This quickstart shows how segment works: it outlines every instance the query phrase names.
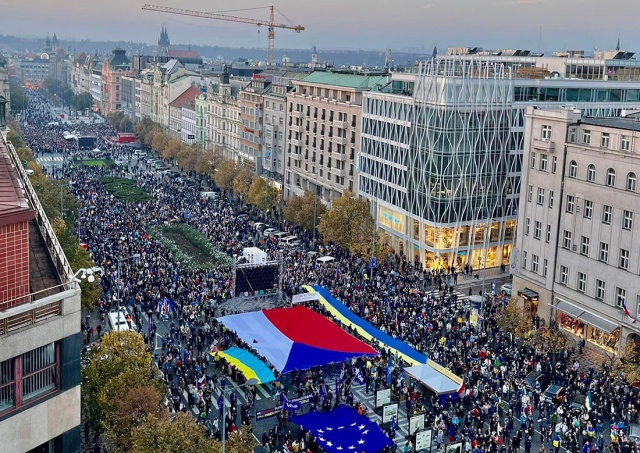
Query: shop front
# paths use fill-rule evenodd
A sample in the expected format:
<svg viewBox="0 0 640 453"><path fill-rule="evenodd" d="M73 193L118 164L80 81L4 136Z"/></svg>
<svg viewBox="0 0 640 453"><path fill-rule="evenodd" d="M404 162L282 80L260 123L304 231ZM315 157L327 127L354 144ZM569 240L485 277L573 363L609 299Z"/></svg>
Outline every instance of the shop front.
<svg viewBox="0 0 640 453"><path fill-rule="evenodd" d="M556 306L556 318L559 325L562 329L591 344L599 348L612 353L617 353L619 348L620 334L620 327L614 323L601 316L580 307L565 300L558 298Z"/></svg>
<svg viewBox="0 0 640 453"><path fill-rule="evenodd" d="M525 310L527 310L530 314L533 317L537 315L538 309L539 296L538 292L532 290L528 288L518 291L518 296L524 300L524 304Z"/></svg>

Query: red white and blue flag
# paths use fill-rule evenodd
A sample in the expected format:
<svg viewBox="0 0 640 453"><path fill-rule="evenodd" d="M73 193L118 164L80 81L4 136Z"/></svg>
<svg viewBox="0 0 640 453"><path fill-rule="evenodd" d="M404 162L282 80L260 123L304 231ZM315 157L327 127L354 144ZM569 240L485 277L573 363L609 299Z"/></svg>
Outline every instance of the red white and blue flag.
<svg viewBox="0 0 640 453"><path fill-rule="evenodd" d="M631 323L635 323L636 321L637 320L633 317L631 315L625 304L624 300L621 300L621 305L623 309L625 314L628 318Z"/></svg>

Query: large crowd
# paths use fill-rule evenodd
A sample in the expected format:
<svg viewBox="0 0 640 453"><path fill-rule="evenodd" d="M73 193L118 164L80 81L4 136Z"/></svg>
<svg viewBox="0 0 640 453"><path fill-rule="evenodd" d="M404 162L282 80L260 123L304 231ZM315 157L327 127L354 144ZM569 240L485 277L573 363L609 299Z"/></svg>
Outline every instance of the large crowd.
<svg viewBox="0 0 640 453"><path fill-rule="evenodd" d="M221 438L220 425L229 432L250 421L248 404L239 406L234 396L224 424L211 422L220 416L221 401L211 397L216 386L228 385L228 379L243 383L243 375L214 353L234 345L250 348L217 322L217 314L223 313L232 291L231 269L192 271L173 257L170 251L147 234L149 226L178 222L188 223L209 238L218 247L233 256L249 246L258 246L274 259L282 253L284 264L283 291L286 299L302 291L302 285L322 285L360 317L425 354L464 378L465 390L459 397L438 398L404 375L400 363L395 362L390 380L387 375L388 353L382 349L380 357L284 375L278 381L282 391L291 395L312 394L312 408L325 411L343 402L366 414L366 406L357 400L349 384L360 369L367 393L389 387L411 415L424 409L438 446L462 439L466 452L516 452L521 448L530 453L536 437L540 452L550 450L588 453L606 449L627 453L639 451L624 429L611 428L640 422L640 395L637 388L609 378L606 369L579 367L576 350L567 349L555 355L541 353L504 334L497 326L495 314L503 300L490 296L485 305L485 321L477 327L469 323L469 307L455 296L454 287L464 273L470 279L471 269L427 270L395 254L380 261L371 279L367 261L327 244L324 251L337 259L323 265L302 249L279 248L277 240L263 238L246 219L237 216L248 208L231 199L202 197L198 190L179 187L162 175L138 166L116 170L136 180L153 198L145 203L125 203L110 196L97 178L112 170L65 166L57 176L73 180L72 190L84 209L81 240L87 244L96 264L105 270L101 280L105 295L95 305L106 312L120 301L131 310L132 321L150 347L155 344L157 324L166 321L171 328L156 361L172 394L169 403L173 410L197 407L211 435ZM32 149L46 152L60 149L60 130L43 128L51 120L50 109L43 97L31 96L23 136ZM285 448L291 451L322 451L308 431L291 429L285 412L261 439L265 449ZM541 399L542 388L528 388L523 380L532 371L544 371L567 390L556 400ZM307 247L313 235L289 223L256 213L252 217L297 235ZM106 149L112 146L105 138L114 132L104 125L86 125L87 131L95 134ZM162 300L174 301L168 320L161 320ZM592 396L591 408L573 402L575 394ZM89 324L84 325L87 342L95 339ZM339 375L345 376L336 392L332 379ZM330 317L319 304L312 302L308 306ZM254 388L247 395L250 403L255 396ZM122 148L111 150L124 155Z"/></svg>

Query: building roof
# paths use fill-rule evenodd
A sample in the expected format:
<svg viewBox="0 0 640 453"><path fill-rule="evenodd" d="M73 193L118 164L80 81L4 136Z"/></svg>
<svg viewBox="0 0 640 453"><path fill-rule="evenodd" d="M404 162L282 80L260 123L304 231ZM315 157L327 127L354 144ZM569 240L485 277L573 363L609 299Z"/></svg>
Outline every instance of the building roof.
<svg viewBox="0 0 640 453"><path fill-rule="evenodd" d="M16 172L12 167L7 148L0 141L0 225L4 225L18 222L16 221L30 220L35 217L35 213L29 204L18 181Z"/></svg>
<svg viewBox="0 0 640 453"><path fill-rule="evenodd" d="M200 58L200 54L196 51L186 50L174 49L176 50L169 50L169 54L168 52L169 57L174 58Z"/></svg>
<svg viewBox="0 0 640 453"><path fill-rule="evenodd" d="M387 76L376 76L345 74L339 74L331 72L316 71L301 79L302 82L343 87L350 88L368 90L374 89L378 86L382 87L387 84Z"/></svg>
<svg viewBox="0 0 640 453"><path fill-rule="evenodd" d="M634 131L640 131L640 120L637 118L632 118L612 117L608 118L598 117L589 117L581 119L581 124L585 125L589 125L619 129Z"/></svg>
<svg viewBox="0 0 640 453"><path fill-rule="evenodd" d="M188 104L195 101L195 98L201 93L201 89L198 87L190 87L183 93L179 96L172 102L170 103L170 107L174 107L181 108L184 104Z"/></svg>

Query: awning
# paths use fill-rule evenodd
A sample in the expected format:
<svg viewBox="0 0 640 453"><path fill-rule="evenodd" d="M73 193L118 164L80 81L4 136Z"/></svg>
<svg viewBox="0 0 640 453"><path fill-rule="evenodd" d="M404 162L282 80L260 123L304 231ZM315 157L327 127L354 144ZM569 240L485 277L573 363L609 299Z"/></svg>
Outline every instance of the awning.
<svg viewBox="0 0 640 453"><path fill-rule="evenodd" d="M618 325L594 313L587 311L580 307L559 298L556 305L556 309L593 327L605 333L609 334L618 328Z"/></svg>
<svg viewBox="0 0 640 453"><path fill-rule="evenodd" d="M584 309L583 309L564 300L557 298L558 302L556 306L556 309L572 317L577 319L583 312L584 314Z"/></svg>
<svg viewBox="0 0 640 453"><path fill-rule="evenodd" d="M579 319L590 326L594 327L600 331L610 334L619 326L595 314L586 311L581 315L580 314Z"/></svg>
<svg viewBox="0 0 640 453"><path fill-rule="evenodd" d="M539 296L538 292L532 290L528 288L524 288L526 289L520 290L518 292L518 296L521 296L526 298L530 300L533 299L538 300Z"/></svg>

